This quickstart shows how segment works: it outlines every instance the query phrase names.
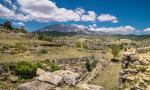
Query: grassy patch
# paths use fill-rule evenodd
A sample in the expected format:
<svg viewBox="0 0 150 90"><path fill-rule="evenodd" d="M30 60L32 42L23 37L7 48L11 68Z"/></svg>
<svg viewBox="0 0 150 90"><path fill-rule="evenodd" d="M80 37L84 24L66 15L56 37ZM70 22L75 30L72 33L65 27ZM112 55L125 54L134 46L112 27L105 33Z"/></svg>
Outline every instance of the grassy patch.
<svg viewBox="0 0 150 90"><path fill-rule="evenodd" d="M111 64L107 66L106 66L101 74L97 75L97 77L90 82L92 84L99 85L105 88L105 90L117 90L118 88L118 80L120 68L121 67L120 64Z"/></svg>

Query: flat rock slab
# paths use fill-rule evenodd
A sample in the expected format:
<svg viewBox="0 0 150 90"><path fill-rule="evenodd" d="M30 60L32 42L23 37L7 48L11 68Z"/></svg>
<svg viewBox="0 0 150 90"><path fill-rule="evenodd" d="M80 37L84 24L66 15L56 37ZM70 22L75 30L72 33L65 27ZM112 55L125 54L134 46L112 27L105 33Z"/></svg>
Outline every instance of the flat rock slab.
<svg viewBox="0 0 150 90"><path fill-rule="evenodd" d="M63 80L66 84L75 86L77 82L77 79L81 76L79 74L68 70L59 70L61 71L56 71L52 73L60 76L63 77Z"/></svg>
<svg viewBox="0 0 150 90"><path fill-rule="evenodd" d="M55 86L47 83L41 82L37 80L30 82L19 85L16 89L17 90L50 90L54 88Z"/></svg>
<svg viewBox="0 0 150 90"><path fill-rule="evenodd" d="M77 86L78 88L88 90L104 90L104 88L100 86L87 84L81 84Z"/></svg>
<svg viewBox="0 0 150 90"><path fill-rule="evenodd" d="M58 86L61 82L63 79L64 78L60 76L52 73L46 72L48 73L43 74L36 78L36 79L40 81L52 83L54 85Z"/></svg>

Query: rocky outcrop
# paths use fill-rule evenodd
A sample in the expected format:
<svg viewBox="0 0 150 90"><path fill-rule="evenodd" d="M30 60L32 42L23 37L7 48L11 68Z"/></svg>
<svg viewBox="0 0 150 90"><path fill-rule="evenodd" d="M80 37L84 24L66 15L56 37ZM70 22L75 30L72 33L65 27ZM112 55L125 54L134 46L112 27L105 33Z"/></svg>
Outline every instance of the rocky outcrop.
<svg viewBox="0 0 150 90"><path fill-rule="evenodd" d="M36 79L40 81L47 82L51 83L57 86L61 84L63 82L69 85L71 85L75 86L80 76L78 73L75 73L68 70L59 70L61 71L56 71L52 73L48 72L36 78Z"/></svg>
<svg viewBox="0 0 150 90"><path fill-rule="evenodd" d="M127 54L129 55L125 55L122 60L122 71L120 71L119 88L120 90L124 89L122 90L146 90L148 87L150 83L149 84L150 80L150 56L146 55L133 55Z"/></svg>
<svg viewBox="0 0 150 90"><path fill-rule="evenodd" d="M36 81L28 82L20 85L15 89L18 90L50 90L55 87L53 86L55 85L52 85L48 83L42 82L35 80Z"/></svg>

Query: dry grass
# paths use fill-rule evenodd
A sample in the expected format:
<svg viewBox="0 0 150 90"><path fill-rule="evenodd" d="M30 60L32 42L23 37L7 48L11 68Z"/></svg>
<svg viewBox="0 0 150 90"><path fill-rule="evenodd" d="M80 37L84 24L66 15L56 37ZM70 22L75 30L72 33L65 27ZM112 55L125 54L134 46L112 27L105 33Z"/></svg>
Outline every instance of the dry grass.
<svg viewBox="0 0 150 90"><path fill-rule="evenodd" d="M94 79L90 82L92 84L99 85L105 88L105 90L117 90L118 86L118 80L119 72L121 68L120 64L111 64L107 66L106 66L104 70L101 74L100 76L100 74Z"/></svg>

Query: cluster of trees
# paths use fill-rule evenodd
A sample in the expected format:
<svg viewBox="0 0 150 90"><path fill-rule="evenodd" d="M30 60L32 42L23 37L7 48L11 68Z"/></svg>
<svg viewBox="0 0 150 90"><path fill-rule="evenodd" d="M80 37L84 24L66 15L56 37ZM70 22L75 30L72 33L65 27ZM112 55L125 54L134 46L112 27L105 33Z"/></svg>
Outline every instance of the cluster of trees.
<svg viewBox="0 0 150 90"><path fill-rule="evenodd" d="M14 28L11 23L11 21L7 21L2 24L0 24L0 28L3 29L7 30L11 30L21 33L26 33L27 32L24 27L25 26L21 26L17 28Z"/></svg>

